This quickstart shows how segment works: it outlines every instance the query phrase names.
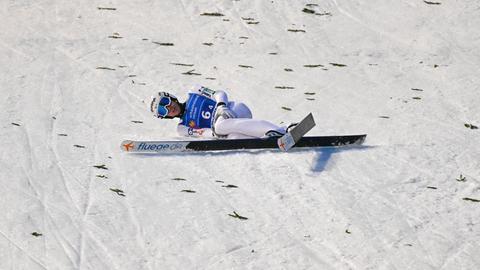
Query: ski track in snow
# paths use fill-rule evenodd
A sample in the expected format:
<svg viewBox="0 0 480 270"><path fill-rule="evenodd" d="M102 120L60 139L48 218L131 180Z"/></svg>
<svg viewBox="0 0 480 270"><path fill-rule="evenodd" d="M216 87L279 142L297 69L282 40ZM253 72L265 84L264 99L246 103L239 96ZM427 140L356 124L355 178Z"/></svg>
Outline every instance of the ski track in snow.
<svg viewBox="0 0 480 270"><path fill-rule="evenodd" d="M480 263L478 219L480 203L464 199L480 199L479 130L467 129L464 124L479 125L480 40L478 4L472 0L458 2L438 1L441 5L430 5L423 1L312 1L173 1L134 0L129 2L79 3L12 1L0 4L3 29L0 35L1 140L4 148L0 155L0 182L3 191L0 200L0 269L476 269ZM118 150L123 139L177 139L175 121L159 121L148 113L148 98L156 91L172 91L182 100L193 83L226 90L231 99L246 102L257 117L285 125L312 111L317 123L311 135L368 133L367 141L360 147L296 150L286 154L275 151L246 151L162 155L126 155ZM200 16L215 11L225 16ZM241 220L231 216L234 212L249 219ZM189 70L202 75L183 75ZM305 7L318 14L304 13Z"/></svg>

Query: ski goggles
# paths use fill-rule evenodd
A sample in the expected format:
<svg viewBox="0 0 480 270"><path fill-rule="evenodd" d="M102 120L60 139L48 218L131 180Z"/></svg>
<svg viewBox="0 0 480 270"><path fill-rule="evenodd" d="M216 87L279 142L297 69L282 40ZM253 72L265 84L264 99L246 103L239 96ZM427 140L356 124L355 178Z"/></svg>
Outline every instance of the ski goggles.
<svg viewBox="0 0 480 270"><path fill-rule="evenodd" d="M159 101L157 109L157 113L158 117L165 117L168 115L169 111L170 110L166 107L169 106L172 102L172 101L170 97L161 97L161 99Z"/></svg>

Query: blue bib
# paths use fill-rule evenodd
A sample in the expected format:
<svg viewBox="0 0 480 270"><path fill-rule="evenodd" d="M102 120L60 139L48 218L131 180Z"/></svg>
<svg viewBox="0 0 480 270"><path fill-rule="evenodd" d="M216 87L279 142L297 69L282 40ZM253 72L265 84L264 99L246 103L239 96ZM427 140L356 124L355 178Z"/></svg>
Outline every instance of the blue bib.
<svg viewBox="0 0 480 270"><path fill-rule="evenodd" d="M211 128L212 126L213 118L216 107L216 101L204 96L194 93L190 93L186 104L184 114L180 123L181 124L194 129Z"/></svg>

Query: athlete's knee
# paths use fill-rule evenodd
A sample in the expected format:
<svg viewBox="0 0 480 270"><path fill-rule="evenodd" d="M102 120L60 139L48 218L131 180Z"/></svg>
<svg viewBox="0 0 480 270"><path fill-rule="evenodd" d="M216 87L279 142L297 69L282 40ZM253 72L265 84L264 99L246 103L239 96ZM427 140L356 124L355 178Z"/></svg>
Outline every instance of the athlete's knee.
<svg viewBox="0 0 480 270"><path fill-rule="evenodd" d="M252 113L248 107L248 106L241 102L235 102L233 109L239 118L252 118Z"/></svg>

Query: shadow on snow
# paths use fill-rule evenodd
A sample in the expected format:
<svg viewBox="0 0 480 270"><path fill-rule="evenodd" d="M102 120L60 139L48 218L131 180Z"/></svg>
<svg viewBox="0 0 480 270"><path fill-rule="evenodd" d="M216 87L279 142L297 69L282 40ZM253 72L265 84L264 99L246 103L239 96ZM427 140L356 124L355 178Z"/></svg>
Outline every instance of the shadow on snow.
<svg viewBox="0 0 480 270"><path fill-rule="evenodd" d="M288 153L289 154L299 154L309 152L316 152L316 154L311 167L312 172L321 172L325 170L330 161L333 156L343 152L352 151L363 151L375 147L373 146L345 146L341 147L331 147L309 148L292 148ZM286 153L282 152L277 149L256 149L254 150L237 150L215 151L198 152L192 151L177 153L131 153L130 155L141 157L175 157L196 156L203 157L207 156L212 157L220 157L243 154L244 155L257 155L266 153L275 154L280 154L285 155Z"/></svg>

